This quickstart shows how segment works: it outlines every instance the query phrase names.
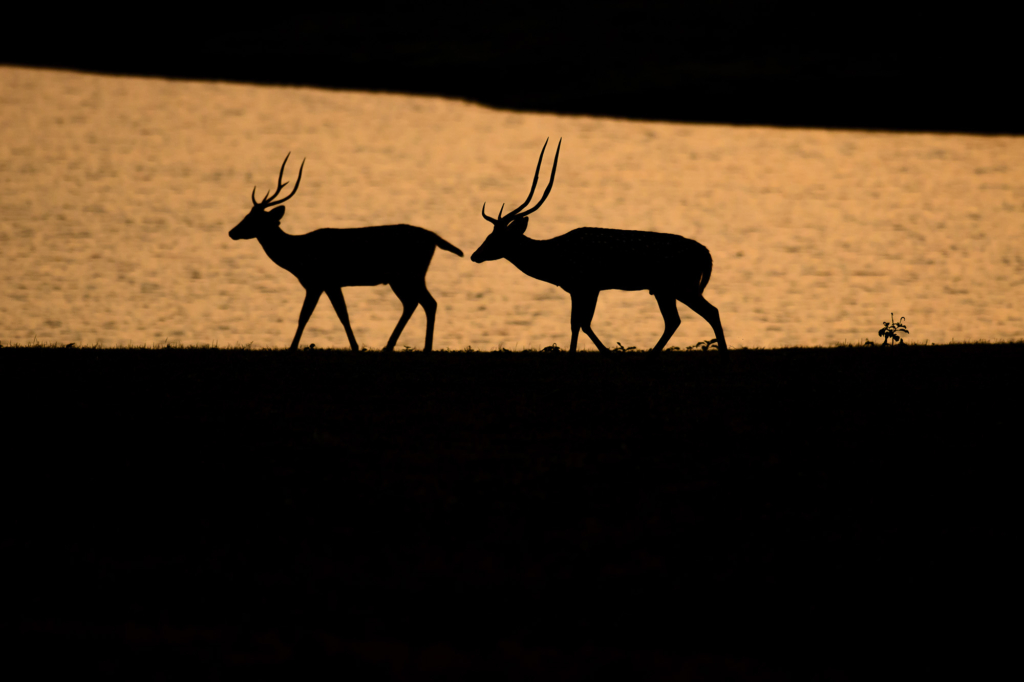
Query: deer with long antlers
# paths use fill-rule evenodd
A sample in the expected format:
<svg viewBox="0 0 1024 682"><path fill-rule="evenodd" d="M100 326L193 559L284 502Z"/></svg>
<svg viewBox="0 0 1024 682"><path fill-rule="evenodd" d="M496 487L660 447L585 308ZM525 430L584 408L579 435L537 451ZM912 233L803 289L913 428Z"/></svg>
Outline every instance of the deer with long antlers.
<svg viewBox="0 0 1024 682"><path fill-rule="evenodd" d="M485 203L481 215L493 225L493 231L470 258L477 263L505 258L527 275L563 288L572 297L570 353L576 351L579 331L583 330L600 351L607 351L592 329L591 324L600 291L608 289L648 290L656 299L665 323L664 333L651 351L661 351L681 323L675 301L681 301L706 320L714 330L720 352L727 350L718 310L703 298L703 292L711 276L712 260L707 248L695 241L676 235L652 232L583 227L548 240L535 240L525 236L530 214L538 210L550 194L554 182L560 148L560 139L554 160L549 182L539 202L526 211L536 189L547 140L542 150L529 195L523 204L503 216L503 205L496 219L487 215Z"/></svg>
<svg viewBox="0 0 1024 682"><path fill-rule="evenodd" d="M280 168L277 191L257 202L254 187L252 195L253 206L249 214L228 233L233 240L256 238L272 261L296 276L306 291L291 349L297 349L304 329L322 294L326 293L345 329L352 350L359 350L349 320L341 287L389 284L403 305L403 312L384 350L391 351L417 306L422 306L428 318L424 351L431 351L437 304L425 286L425 276L436 246L462 257L462 251L429 230L405 224L343 229L319 229L303 235L288 235L279 226L286 207L280 205L295 195L301 181L304 159L292 192L282 199L276 199L288 182L281 182L289 154Z"/></svg>

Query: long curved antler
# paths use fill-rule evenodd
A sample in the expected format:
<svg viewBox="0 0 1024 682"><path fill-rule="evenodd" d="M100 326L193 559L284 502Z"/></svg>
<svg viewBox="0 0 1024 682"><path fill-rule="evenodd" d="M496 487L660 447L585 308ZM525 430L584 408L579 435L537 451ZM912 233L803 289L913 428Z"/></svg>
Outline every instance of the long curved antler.
<svg viewBox="0 0 1024 682"><path fill-rule="evenodd" d="M545 142L540 155L531 188L528 197L524 203L503 217L501 210L497 218L492 218L485 213L486 203L482 206L482 217L496 226L499 222L507 223L517 216L526 216L536 211L544 202L550 193L554 182L561 142L560 138L556 152L549 182L539 202L532 208L524 212L520 213L531 201L537 186L543 158L549 138Z"/></svg>
<svg viewBox="0 0 1024 682"><path fill-rule="evenodd" d="M510 212L505 218L510 218L516 216L519 212L529 204L533 196L538 183L539 173L549 138L547 138L541 151L531 189L527 198L520 206Z"/></svg>
<svg viewBox="0 0 1024 682"><path fill-rule="evenodd" d="M527 216L538 210L548 197L553 186L560 149L561 138L556 149L556 154L554 158L552 170L549 182L539 202L532 208L522 213L518 214L520 216ZM536 186L536 176L533 184ZM531 189L531 198L533 193ZM539 164L538 166L538 173L539 171Z"/></svg>

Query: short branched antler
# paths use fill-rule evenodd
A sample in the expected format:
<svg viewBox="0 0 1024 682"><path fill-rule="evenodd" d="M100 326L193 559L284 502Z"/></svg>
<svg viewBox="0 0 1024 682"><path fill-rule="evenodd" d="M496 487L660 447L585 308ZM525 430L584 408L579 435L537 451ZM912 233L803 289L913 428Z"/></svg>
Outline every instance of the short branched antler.
<svg viewBox="0 0 1024 682"><path fill-rule="evenodd" d="M296 192L300 184L305 159L303 159L294 188L290 194L282 199L274 201L281 191L289 182L282 182L283 174L287 161L290 156L290 151L286 156L279 173L278 186L272 197L268 191L263 200L258 203L255 197L256 188L255 185L252 194L252 202L254 207L265 208L283 203L292 197Z"/></svg>
<svg viewBox="0 0 1024 682"><path fill-rule="evenodd" d="M482 217L496 226L500 223L508 225L515 217L527 216L539 209L549 195L553 186L560 149L561 139L558 144L549 182L539 202L532 209L522 212L531 201L537 186L543 158L549 138L543 146L535 173L534 179L527 199L518 207L502 218L503 203L497 218L492 218L485 213L486 203L482 206Z"/></svg>

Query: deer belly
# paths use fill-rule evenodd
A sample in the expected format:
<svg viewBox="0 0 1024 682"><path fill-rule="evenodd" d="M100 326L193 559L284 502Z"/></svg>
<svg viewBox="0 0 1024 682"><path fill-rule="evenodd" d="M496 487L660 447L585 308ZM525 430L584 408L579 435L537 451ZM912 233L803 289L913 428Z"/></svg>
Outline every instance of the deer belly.
<svg viewBox="0 0 1024 682"><path fill-rule="evenodd" d="M389 282L379 278L374 278L368 277L366 278L361 278L347 279L339 285L343 287L348 286L375 286L388 284Z"/></svg>
<svg viewBox="0 0 1024 682"><path fill-rule="evenodd" d="M572 284L591 289L603 290L610 289L632 291L658 288L662 278L640 270L631 272L616 272L617 268L613 267L605 267L601 268L584 268L571 279L575 280Z"/></svg>
<svg viewBox="0 0 1024 682"><path fill-rule="evenodd" d="M644 290L652 288L650 281L644 281L628 279L624 279L611 282L608 285L601 288L606 289L610 289L631 291Z"/></svg>

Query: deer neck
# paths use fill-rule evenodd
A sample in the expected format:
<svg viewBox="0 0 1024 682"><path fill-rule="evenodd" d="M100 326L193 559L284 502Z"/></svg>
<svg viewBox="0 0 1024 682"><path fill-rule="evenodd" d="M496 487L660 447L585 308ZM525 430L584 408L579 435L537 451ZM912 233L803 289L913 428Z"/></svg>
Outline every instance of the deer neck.
<svg viewBox="0 0 1024 682"><path fill-rule="evenodd" d="M295 257L295 237L286 233L278 226L274 226L263 231L257 238L269 258L277 265L297 275L296 268L298 264Z"/></svg>
<svg viewBox="0 0 1024 682"><path fill-rule="evenodd" d="M559 267L558 259L552 251L550 242L546 240L534 240L524 235L510 243L507 249L505 258L525 274L529 276L562 287L562 281L563 268Z"/></svg>

